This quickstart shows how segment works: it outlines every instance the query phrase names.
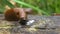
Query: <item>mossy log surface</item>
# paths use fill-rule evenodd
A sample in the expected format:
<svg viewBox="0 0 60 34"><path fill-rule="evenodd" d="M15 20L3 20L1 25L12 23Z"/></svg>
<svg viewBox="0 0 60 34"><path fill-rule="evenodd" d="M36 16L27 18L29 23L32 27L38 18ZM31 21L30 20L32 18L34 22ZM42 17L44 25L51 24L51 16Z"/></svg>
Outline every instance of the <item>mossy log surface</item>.
<svg viewBox="0 0 60 34"><path fill-rule="evenodd" d="M46 26L50 28L47 28L44 29L44 28L39 29L41 28L37 29L35 28L31 28L25 27L27 28L23 27L25 28L21 28L21 25L17 22L19 21L8 21L4 20L4 18L3 14L0 14L0 34L60 34L60 16L45 16L33 15L28 15L28 19L32 20L30 19L33 19L37 21L35 22L39 22L39 19L40 21L41 22L40 18L41 19L43 19L48 20L45 18L51 19L51 22L53 19L55 26L55 27L52 25L48 26L50 25L48 25ZM51 27L49 26L52 26L56 29L51 29ZM34 25L33 23L32 27ZM48 21L48 23L49 23L49 22Z"/></svg>

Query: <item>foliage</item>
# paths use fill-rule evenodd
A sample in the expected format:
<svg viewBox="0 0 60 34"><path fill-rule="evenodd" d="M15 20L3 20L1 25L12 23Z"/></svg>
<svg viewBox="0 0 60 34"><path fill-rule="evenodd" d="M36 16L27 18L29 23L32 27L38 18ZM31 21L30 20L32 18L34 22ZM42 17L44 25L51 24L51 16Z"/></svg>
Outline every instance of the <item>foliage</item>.
<svg viewBox="0 0 60 34"><path fill-rule="evenodd" d="M18 7L27 8L31 8L36 11L33 11L38 13L38 14L51 15L54 13L59 13L60 15L60 0L13 0L17 3ZM5 9L6 4L7 5L12 8L16 7L8 1L10 0L0 0L0 13L2 13Z"/></svg>
<svg viewBox="0 0 60 34"><path fill-rule="evenodd" d="M55 3L56 3L55 6L56 4L55 10L56 8L56 13L60 14L60 0L56 0Z"/></svg>
<svg viewBox="0 0 60 34"><path fill-rule="evenodd" d="M13 0L19 4L20 4L20 8L22 6L22 7L25 7L29 5L25 5L21 3L29 4L30 8L33 8L34 10L37 10L37 11L40 14L41 13L45 15L52 15L53 13L59 13L60 14L60 3L59 4L60 0ZM35 7L34 9L33 7ZM22 3L19 2L22 2ZM34 6L32 7L32 6ZM18 1L18 2L17 1ZM35 12L36 12L36 11Z"/></svg>
<svg viewBox="0 0 60 34"><path fill-rule="evenodd" d="M0 0L0 13L4 13L3 12L5 9L6 4L7 5L11 8L14 8L15 6L11 4L8 0Z"/></svg>
<svg viewBox="0 0 60 34"><path fill-rule="evenodd" d="M27 3L17 0L13 0L16 2L22 5L23 7L23 5L33 9L37 11L39 15L40 14L43 14L41 13L48 15L50 15L44 11L40 9L39 10L39 6L36 6L36 7Z"/></svg>

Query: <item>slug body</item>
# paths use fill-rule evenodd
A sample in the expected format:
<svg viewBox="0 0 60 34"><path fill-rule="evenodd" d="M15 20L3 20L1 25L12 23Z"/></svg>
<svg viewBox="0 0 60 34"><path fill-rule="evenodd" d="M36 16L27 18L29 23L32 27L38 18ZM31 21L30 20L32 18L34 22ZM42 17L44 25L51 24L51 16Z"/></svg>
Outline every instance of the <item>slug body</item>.
<svg viewBox="0 0 60 34"><path fill-rule="evenodd" d="M27 15L25 11L26 10L24 10L20 8L12 8L14 9L9 9L4 12L5 19L11 21L16 21L20 19L20 18L27 19Z"/></svg>
<svg viewBox="0 0 60 34"><path fill-rule="evenodd" d="M27 8L28 9L22 8L10 8L12 9L7 9L4 13L5 19L9 21L16 21L20 20L19 24L20 23L22 25L26 25L27 20L28 22L27 17L27 11L29 14L31 10Z"/></svg>

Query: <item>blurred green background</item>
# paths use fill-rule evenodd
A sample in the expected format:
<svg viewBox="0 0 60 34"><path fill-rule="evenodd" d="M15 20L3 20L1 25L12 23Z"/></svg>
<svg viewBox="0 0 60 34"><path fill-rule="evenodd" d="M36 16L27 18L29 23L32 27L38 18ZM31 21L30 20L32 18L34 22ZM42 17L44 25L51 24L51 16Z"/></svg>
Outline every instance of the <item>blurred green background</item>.
<svg viewBox="0 0 60 34"><path fill-rule="evenodd" d="M12 1L17 3L17 7L27 8L31 8L35 11L34 12L40 15L44 15L49 16L53 15L54 13L59 14L60 14L60 0L14 0ZM7 4L10 8L14 8L16 6L14 5L10 2L12 0L0 0L0 14L2 14L6 8L5 7Z"/></svg>

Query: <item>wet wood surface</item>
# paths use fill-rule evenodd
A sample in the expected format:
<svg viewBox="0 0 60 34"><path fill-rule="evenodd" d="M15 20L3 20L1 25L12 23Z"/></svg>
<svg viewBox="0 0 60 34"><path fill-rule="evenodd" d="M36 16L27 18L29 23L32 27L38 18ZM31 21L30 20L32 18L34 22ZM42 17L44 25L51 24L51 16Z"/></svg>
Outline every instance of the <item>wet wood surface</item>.
<svg viewBox="0 0 60 34"><path fill-rule="evenodd" d="M4 15L3 17L1 13L0 18L0 34L60 34L60 16L45 16L33 15L28 15L28 19L31 19L29 20L33 19L37 21L38 23L38 19L39 21L42 17L43 18L46 20L48 20L44 18L48 18L54 21L55 27L55 29L48 28L44 29L40 28L42 29L29 28L24 28L26 27L22 28L21 25L17 22L19 21L8 21L4 20ZM53 26L51 25L47 27Z"/></svg>

